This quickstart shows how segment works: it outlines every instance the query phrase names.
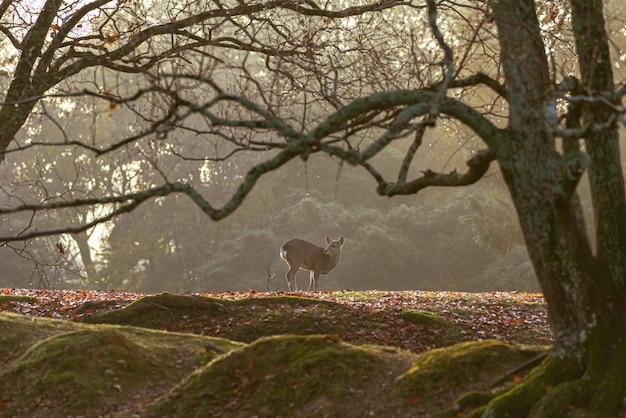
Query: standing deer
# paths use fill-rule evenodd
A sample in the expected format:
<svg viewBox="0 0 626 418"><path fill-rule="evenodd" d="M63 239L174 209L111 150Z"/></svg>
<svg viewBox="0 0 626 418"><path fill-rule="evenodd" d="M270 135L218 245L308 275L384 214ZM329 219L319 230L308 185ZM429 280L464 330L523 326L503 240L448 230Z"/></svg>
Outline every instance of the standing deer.
<svg viewBox="0 0 626 418"><path fill-rule="evenodd" d="M317 292L318 281L320 274L327 274L336 267L340 259L342 247L346 239L342 236L337 240L331 240L331 237L325 236L327 247L323 248L302 239L292 239L284 243L280 249L280 255L286 262L289 266L289 270L285 273L289 291L296 291L296 274L300 268L310 270L310 282L308 292L313 287Z"/></svg>

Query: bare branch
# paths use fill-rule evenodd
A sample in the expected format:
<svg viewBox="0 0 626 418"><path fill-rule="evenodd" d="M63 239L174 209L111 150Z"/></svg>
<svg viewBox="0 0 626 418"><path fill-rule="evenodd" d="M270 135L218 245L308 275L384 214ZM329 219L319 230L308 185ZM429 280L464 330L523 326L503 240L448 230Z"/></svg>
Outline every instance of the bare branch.
<svg viewBox="0 0 626 418"><path fill-rule="evenodd" d="M123 205L110 213L78 227L68 227L24 233L16 236L8 236L0 237L0 241L8 242L26 240L39 237L67 233L74 234L83 232L92 227L112 219L117 216L131 211L149 199L157 197L163 197L173 193L184 193L206 214L213 220L219 220L229 215L241 205L260 177L264 174L281 166L301 153L302 149L296 145L283 150L274 157L252 168L226 204L220 208L215 208L199 193L190 185L178 182L148 189L140 192L116 196L107 196L98 198L58 201L40 204L25 204L9 208L0 208L0 214L8 214L28 211L32 213L57 209L112 204L121 204Z"/></svg>
<svg viewBox="0 0 626 418"><path fill-rule="evenodd" d="M439 46L444 52L444 57L441 62L445 69L443 79L437 89L438 91L438 100L433 103L432 115L438 114L438 103L445 97L448 86L456 71L454 65L453 51L447 44L437 24L437 6L435 0L427 0L428 8L429 24L432 32Z"/></svg>
<svg viewBox="0 0 626 418"><path fill-rule="evenodd" d="M476 153L476 155L467 161L468 171L463 174L459 174L455 170L447 174L434 172L430 170L423 171L423 176L404 184L380 182L377 191L379 194L387 196L414 194L425 188L430 186L449 187L467 186L475 183L483 177L488 170L491 162L496 159L496 154L490 150L483 150Z"/></svg>
<svg viewBox="0 0 626 418"><path fill-rule="evenodd" d="M415 155L419 147L421 146L423 137L427 127L430 126L434 126L433 116L429 115L424 121L419 123L416 128L413 142L407 151L400 168L397 180L397 184L405 184L408 174L409 169Z"/></svg>
<svg viewBox="0 0 626 418"><path fill-rule="evenodd" d="M490 77L482 72L479 72L472 75L462 79L455 79L451 80L448 86L450 88L461 88L482 85L484 85L488 87L500 96L504 98L508 98L508 92L505 86ZM435 89L439 88L439 84L436 84L432 87Z"/></svg>

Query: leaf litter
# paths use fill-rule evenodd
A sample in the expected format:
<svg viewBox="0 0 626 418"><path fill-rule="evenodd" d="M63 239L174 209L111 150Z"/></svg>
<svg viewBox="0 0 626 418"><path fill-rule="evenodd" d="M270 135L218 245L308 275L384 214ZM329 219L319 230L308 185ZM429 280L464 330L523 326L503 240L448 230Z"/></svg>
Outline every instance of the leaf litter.
<svg viewBox="0 0 626 418"><path fill-rule="evenodd" d="M417 353L462 341L479 341L485 339L495 339L524 344L547 345L554 341L548 322L545 302L541 293L507 292L469 293L461 292L405 291L335 291L286 293L282 292L251 292L230 292L191 294L227 302L241 302L227 305L228 309L208 315L200 315L190 312L163 318L167 323L158 325L170 331L185 332L227 338L244 342L251 342L263 336L287 333L302 334L332 334L349 343L390 345ZM14 312L30 316L72 320L80 320L123 308L147 294L118 291L20 289L0 288L0 311ZM441 323L413 319L412 312L433 314Z"/></svg>

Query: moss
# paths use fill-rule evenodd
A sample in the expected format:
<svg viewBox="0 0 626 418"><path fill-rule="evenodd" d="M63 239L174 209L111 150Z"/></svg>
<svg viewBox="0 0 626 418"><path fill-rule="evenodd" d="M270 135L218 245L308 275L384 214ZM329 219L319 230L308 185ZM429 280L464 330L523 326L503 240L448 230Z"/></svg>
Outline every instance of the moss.
<svg viewBox="0 0 626 418"><path fill-rule="evenodd" d="M588 382L582 379L572 380L547 389L545 394L537 404L533 406L530 416L540 418L559 418L573 412L578 408L587 405L589 401L591 392Z"/></svg>
<svg viewBox="0 0 626 418"><path fill-rule="evenodd" d="M626 417L626 355L626 339L623 335L624 331L624 322L616 326L598 327L591 336L587 353L588 364L586 377L593 383L593 394L589 403L589 409L599 416L618 415L618 411ZM617 337L618 331L622 333L621 339Z"/></svg>
<svg viewBox="0 0 626 418"><path fill-rule="evenodd" d="M96 323L121 324L139 326L160 329L163 323L174 318L180 317L189 312L194 312L197 314L211 314L209 313L225 310L227 305L232 302L219 299L196 296L174 295L167 293L163 293L155 295L148 296L138 299L121 309L111 310L100 315L88 316L83 318L83 322Z"/></svg>
<svg viewBox="0 0 626 418"><path fill-rule="evenodd" d="M145 380L154 381L159 365L152 353L145 351L119 331L111 329L83 330L58 335L37 343L27 350L8 374L20 389L21 405L36 404L37 397L44 397L49 400L45 408L53 413L61 408L65 411L87 412L90 405L115 400L121 391L133 391Z"/></svg>
<svg viewBox="0 0 626 418"><path fill-rule="evenodd" d="M490 401L497 395L496 393L480 391L471 391L464 394L449 407L438 416L438 418L452 418L462 416L471 411L486 404Z"/></svg>
<svg viewBox="0 0 626 418"><path fill-rule="evenodd" d="M422 325L438 327L449 327L452 325L442 318L432 312L424 311L406 310L400 313L400 317L405 320L413 323L417 325Z"/></svg>
<svg viewBox="0 0 626 418"><path fill-rule="evenodd" d="M176 416L217 416L228 417L251 416L265 417L288 416L333 416L350 415L349 405L354 403L356 398L361 398L361 403L371 402L373 410L386 406L365 394L371 390L388 390L395 375L389 373L387 362L392 360L398 364L399 357L410 355L397 350L380 348L371 346L357 347L342 343L332 338L323 336L277 336L262 338L248 346L218 358L187 378L167 396L161 398L148 408L147 415L155 417L170 414Z"/></svg>
<svg viewBox="0 0 626 418"><path fill-rule="evenodd" d="M231 300L199 296L175 295L166 293L141 298L120 309L112 310L99 315L84 317L84 321L90 323L101 323L129 325L160 329L166 324L183 317L196 318L220 314L234 316L240 316L244 314L248 316L255 316L252 312L258 310L264 315L268 309L274 308L279 305L300 306L307 308L323 305L328 308L345 308L335 303L299 297L285 296ZM242 341L252 341L265 333L253 332L254 338L243 338ZM277 322L283 322L281 313L278 311L274 313L280 317ZM245 330L244 335L250 336L250 330Z"/></svg>
<svg viewBox="0 0 626 418"><path fill-rule="evenodd" d="M550 353L540 366L533 369L521 383L503 391L485 405L471 412L468 417L494 416L541 418L559 418L564 416L597 418L619 416L626 416L624 405L625 382L624 373L626 361L623 354L626 343L622 339L620 345L609 347L615 355L604 355L604 365L592 374L588 365L580 361L581 358L575 350L571 352L562 350ZM603 349L594 346L586 354L601 352L606 353Z"/></svg>
<svg viewBox="0 0 626 418"><path fill-rule="evenodd" d="M32 302L36 300L37 298L33 296L19 295L0 295L0 305L9 302Z"/></svg>
<svg viewBox="0 0 626 418"><path fill-rule="evenodd" d="M439 397L448 404L469 390L485 390L490 388L500 381L506 375L535 356L542 349L514 346L503 342L492 340L462 343L449 347L433 350L420 355L409 370L397 381L394 390L397 396ZM444 394L439 393L442 387L447 389Z"/></svg>
<svg viewBox="0 0 626 418"><path fill-rule="evenodd" d="M529 416L547 418L560 417L567 413L568 409L561 409L558 413L554 414L556 408L561 408L563 404L561 399L544 411L542 409L542 401L551 391L556 395L555 401L567 392L572 393L573 387L569 387L568 381L576 380L581 375L581 370L576 361L573 357L559 357L553 354L546 357L542 364L534 368L522 382L504 391L496 396L486 405L473 411L468 417L480 417L486 414L497 417L524 418ZM563 393L559 389L554 393L555 388L565 384ZM536 413L530 412L535 408ZM543 412L550 414L543 416Z"/></svg>
<svg viewBox="0 0 626 418"><path fill-rule="evenodd" d="M20 356L29 347L33 344L48 337L77 329L76 325L63 321L53 320L46 318L41 318L29 317L22 315L10 313L0 313L0 364L4 361L10 361Z"/></svg>
<svg viewBox="0 0 626 418"><path fill-rule="evenodd" d="M36 319L4 314L0 318L0 328L4 331L10 330L10 350L14 350L19 336L29 336L32 344L0 372L0 401L7 416L49 416L92 415L97 411L112 410L139 395L148 400L166 392L184 377L201 365L214 359L218 354L240 346L236 343L214 338L170 333L127 327L100 325L96 326L49 319ZM206 343L211 344L207 350Z"/></svg>

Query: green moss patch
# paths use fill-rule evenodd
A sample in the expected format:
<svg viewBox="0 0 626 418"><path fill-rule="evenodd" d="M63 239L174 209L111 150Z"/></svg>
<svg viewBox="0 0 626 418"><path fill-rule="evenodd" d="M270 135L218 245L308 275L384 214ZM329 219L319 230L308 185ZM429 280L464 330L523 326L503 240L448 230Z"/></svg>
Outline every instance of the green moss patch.
<svg viewBox="0 0 626 418"><path fill-rule="evenodd" d="M396 382L394 391L398 396L437 399L442 409L464 393L471 391L488 391L499 388L503 385L512 383L523 374L527 372L524 366L546 350L542 348L532 347L516 346L499 341L491 340L461 343L448 347L434 350L421 354L409 370Z"/></svg>
<svg viewBox="0 0 626 418"><path fill-rule="evenodd" d="M168 395L161 398L149 407L144 416L156 417L167 415L177 416L264 417L291 416L299 417L330 416L407 416L414 407L410 402L388 396L395 380L410 363L414 355L402 351L372 346L355 347L324 336L281 336L258 339L255 343L216 359L188 377Z"/></svg>
<svg viewBox="0 0 626 418"><path fill-rule="evenodd" d="M19 295L0 295L0 304L11 302L31 302L36 300L37 298L33 296Z"/></svg>
<svg viewBox="0 0 626 418"><path fill-rule="evenodd" d="M76 325L66 321L52 320L45 318L37 318L21 315L9 313L0 313L0 370L6 364L23 354L31 345L39 341L54 335L75 330L80 327Z"/></svg>
<svg viewBox="0 0 626 418"><path fill-rule="evenodd" d="M425 311L405 310L400 313L400 317L408 321L417 325L422 325L433 326L443 328L450 328L451 324L444 319L435 314L431 312Z"/></svg>
<svg viewBox="0 0 626 418"><path fill-rule="evenodd" d="M219 355L240 345L229 341L199 336L166 333L129 327L107 326L91 326L49 319L38 319L34 321L28 318L5 314L0 317L2 329L9 335L3 342L3 350L22 351L20 356L16 358L0 371L0 403L5 416L96 416L106 412L114 412L122 406L153 399L165 392L198 367ZM19 338L32 342L29 348L23 350Z"/></svg>

